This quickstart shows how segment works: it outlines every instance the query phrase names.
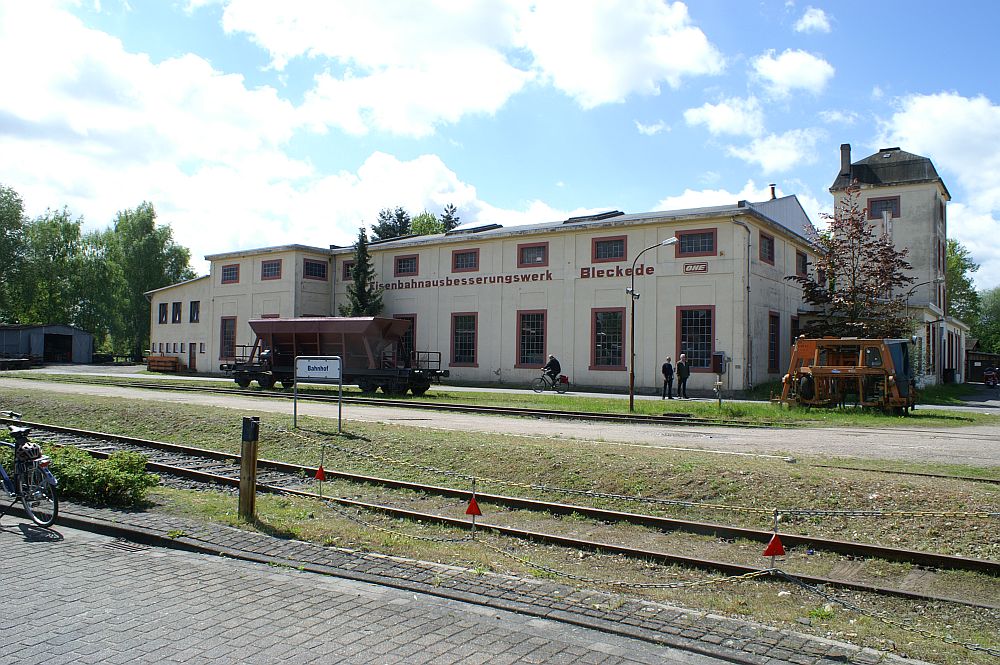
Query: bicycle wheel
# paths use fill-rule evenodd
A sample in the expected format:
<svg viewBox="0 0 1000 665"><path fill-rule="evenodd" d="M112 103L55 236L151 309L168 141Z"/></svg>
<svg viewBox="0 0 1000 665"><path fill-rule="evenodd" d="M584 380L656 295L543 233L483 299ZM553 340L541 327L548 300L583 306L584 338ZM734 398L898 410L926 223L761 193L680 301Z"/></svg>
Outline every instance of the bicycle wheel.
<svg viewBox="0 0 1000 665"><path fill-rule="evenodd" d="M532 389L536 393L541 393L545 391L548 385L545 379L541 377L534 379L531 385Z"/></svg>
<svg viewBox="0 0 1000 665"><path fill-rule="evenodd" d="M36 468L26 471L21 480L21 498L26 512L30 519L38 525L44 527L49 527L54 523L58 513L58 500L56 488L47 481L40 469Z"/></svg>
<svg viewBox="0 0 1000 665"><path fill-rule="evenodd" d="M557 393L562 394L566 393L570 384L558 381L555 384L555 389Z"/></svg>

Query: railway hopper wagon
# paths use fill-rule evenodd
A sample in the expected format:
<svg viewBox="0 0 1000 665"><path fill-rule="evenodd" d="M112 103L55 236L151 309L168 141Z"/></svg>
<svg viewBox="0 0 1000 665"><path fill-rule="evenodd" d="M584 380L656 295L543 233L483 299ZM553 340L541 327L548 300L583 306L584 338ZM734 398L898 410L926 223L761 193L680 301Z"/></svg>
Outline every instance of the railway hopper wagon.
<svg viewBox="0 0 1000 665"><path fill-rule="evenodd" d="M400 395L410 391L415 395L423 395L435 379L448 376L448 370L441 371L441 353L425 351L400 352L401 341L412 324L408 320L379 317L309 317L305 318L289 318L253 319L249 324L255 335L254 345L237 347L244 353L232 362L219 366L241 387L248 387L253 380L266 390L279 382L286 388L294 384L294 359L298 356L339 356L342 360L343 383L357 385L364 393L373 393L380 388L385 394Z"/></svg>
<svg viewBox="0 0 1000 665"><path fill-rule="evenodd" d="M875 408L904 415L915 406L917 397L910 356L909 340L897 339L820 338L816 339L798 338L794 346L788 373L784 376L781 398L781 403L808 406L836 407L848 405Z"/></svg>

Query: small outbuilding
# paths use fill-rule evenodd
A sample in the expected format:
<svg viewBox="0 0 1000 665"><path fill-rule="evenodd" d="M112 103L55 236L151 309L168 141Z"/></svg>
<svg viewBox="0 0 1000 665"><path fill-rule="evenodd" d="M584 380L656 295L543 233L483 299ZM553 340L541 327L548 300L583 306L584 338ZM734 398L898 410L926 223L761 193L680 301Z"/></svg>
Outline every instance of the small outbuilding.
<svg viewBox="0 0 1000 665"><path fill-rule="evenodd" d="M52 325L0 325L0 357L11 358L23 358L34 357L46 362L54 362L89 364L93 359L93 335L85 330L68 325L54 324Z"/></svg>

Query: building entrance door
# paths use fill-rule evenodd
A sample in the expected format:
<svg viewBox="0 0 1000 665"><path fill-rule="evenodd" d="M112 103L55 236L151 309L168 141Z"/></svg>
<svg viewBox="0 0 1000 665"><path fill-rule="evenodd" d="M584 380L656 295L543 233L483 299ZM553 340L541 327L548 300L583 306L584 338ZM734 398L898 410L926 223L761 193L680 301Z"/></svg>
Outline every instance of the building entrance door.
<svg viewBox="0 0 1000 665"><path fill-rule="evenodd" d="M188 365L189 371L197 371L196 363L197 351L197 344L194 342L189 342L189 360Z"/></svg>

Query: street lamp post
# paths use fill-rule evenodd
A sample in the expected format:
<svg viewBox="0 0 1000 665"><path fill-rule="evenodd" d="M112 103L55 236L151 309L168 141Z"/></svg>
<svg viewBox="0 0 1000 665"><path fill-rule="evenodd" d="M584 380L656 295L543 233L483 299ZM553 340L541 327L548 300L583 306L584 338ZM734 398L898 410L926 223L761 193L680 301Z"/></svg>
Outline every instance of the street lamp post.
<svg viewBox="0 0 1000 665"><path fill-rule="evenodd" d="M940 276L931 280L919 283L910 288L906 295L904 309L905 317L909 319L908 306L909 298L918 287L930 284L934 284L938 285L945 282L945 277Z"/></svg>
<svg viewBox="0 0 1000 665"><path fill-rule="evenodd" d="M634 412L635 356L636 358L635 345L635 304L641 294L636 293L634 288L635 282L635 270L638 259L647 251L661 247L669 246L677 243L678 239L675 237L670 237L655 245L649 246L639 252L633 261L631 272L631 281L630 286L625 290L631 299L630 328L630 353L629 376L629 411Z"/></svg>

